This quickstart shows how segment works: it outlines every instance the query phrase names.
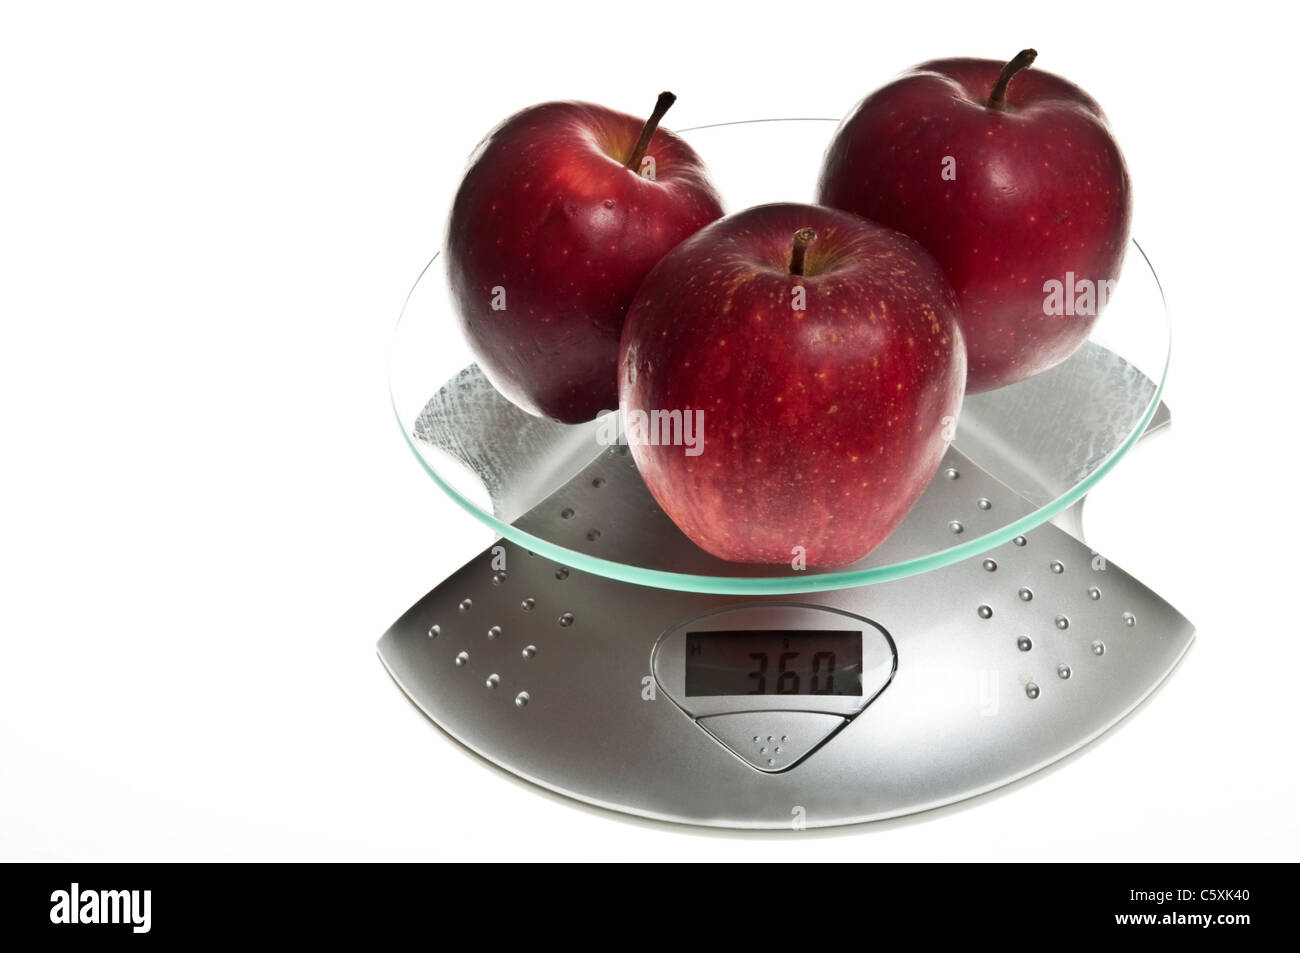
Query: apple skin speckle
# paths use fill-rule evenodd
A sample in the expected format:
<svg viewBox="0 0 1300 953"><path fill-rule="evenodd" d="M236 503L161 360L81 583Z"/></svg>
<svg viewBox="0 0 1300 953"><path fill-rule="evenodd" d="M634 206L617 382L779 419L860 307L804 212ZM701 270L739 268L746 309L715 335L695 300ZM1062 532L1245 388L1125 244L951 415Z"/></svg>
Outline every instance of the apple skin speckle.
<svg viewBox="0 0 1300 953"><path fill-rule="evenodd" d="M631 449L640 473L659 504L687 536L715 556L740 563L790 564L793 546L804 546L809 566L838 567L864 558L892 532L935 474L948 443L948 425L960 412L966 369L955 295L934 259L913 239L853 215L824 207L784 204L749 209L709 225L670 252L647 276L627 316L621 344L621 411L703 411L703 453L690 457L682 446L633 444ZM817 231L800 277L789 273L792 235L807 225ZM791 288L803 286L805 310L793 309Z"/></svg>
<svg viewBox="0 0 1300 953"><path fill-rule="evenodd" d="M503 395L529 413L571 424L589 420L616 402L618 345L623 320L636 289L650 268L680 241L723 214L721 202L706 174L702 160L686 142L660 125L649 146L658 172L653 182L622 166L644 124L644 120L596 105L576 102L552 102L530 107L502 122L476 148L453 203L444 246L447 271L459 321L482 370ZM505 289L506 310L492 309L496 287Z"/></svg>
<svg viewBox="0 0 1300 953"><path fill-rule="evenodd" d="M1016 74L1009 84L1006 112L987 107L987 98L1004 63L992 60L952 59L924 63L864 99L841 124L826 154L818 194L821 203L862 215L916 238L936 257L957 293L969 356L968 393L988 390L1021 380L1067 359L1087 337L1100 314L1052 315L1044 313L1045 281L1064 281L1067 273L1094 282L1118 279L1127 247L1131 218L1131 185L1124 159L1098 104L1076 85L1035 66ZM956 180L945 180L940 173L945 155L954 158Z"/></svg>

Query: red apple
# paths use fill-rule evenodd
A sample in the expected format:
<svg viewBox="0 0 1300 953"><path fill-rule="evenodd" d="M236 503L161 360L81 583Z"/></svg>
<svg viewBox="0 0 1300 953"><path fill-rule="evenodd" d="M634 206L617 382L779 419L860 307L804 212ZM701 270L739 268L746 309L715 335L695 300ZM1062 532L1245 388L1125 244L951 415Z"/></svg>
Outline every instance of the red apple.
<svg viewBox="0 0 1300 953"><path fill-rule="evenodd" d="M864 557L895 528L931 479L950 441L965 384L965 354L957 324L956 297L933 258L913 239L848 213L809 205L775 204L750 209L708 225L664 257L643 282L625 322L620 356L620 407L637 468L659 504L685 534L711 554L736 562L839 566ZM673 439L691 423L691 441Z"/></svg>
<svg viewBox="0 0 1300 953"><path fill-rule="evenodd" d="M968 393L987 390L1025 379L1066 359L1089 335L1111 283L1117 280L1128 241L1131 212L1130 182L1124 160L1099 106L1082 90L1062 78L1036 70L1023 71L1037 55L1026 49L1009 63L974 59L936 60L921 65L864 99L839 127L826 155L818 201L879 221L920 241L940 262L957 293L968 354ZM1079 299L1065 296L1072 287Z"/></svg>
<svg viewBox="0 0 1300 953"><path fill-rule="evenodd" d="M677 136L657 125L676 97L663 92L648 122L600 106L576 102L551 102L525 109L500 124L476 149L454 201L445 245L448 273L460 320L481 369L502 394L527 412L570 424L588 420L616 405L618 340L627 308L645 273L679 242L724 213L697 153Z"/></svg>

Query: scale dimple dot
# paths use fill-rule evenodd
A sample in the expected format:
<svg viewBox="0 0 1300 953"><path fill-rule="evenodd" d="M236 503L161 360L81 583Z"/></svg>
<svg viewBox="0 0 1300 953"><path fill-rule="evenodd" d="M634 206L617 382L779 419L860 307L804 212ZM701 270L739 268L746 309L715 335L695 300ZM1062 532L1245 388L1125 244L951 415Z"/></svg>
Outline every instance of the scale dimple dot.
<svg viewBox="0 0 1300 953"><path fill-rule="evenodd" d="M1129 627L1135 626L1136 622L1136 618L1134 614L1130 612L1125 612L1123 615L1124 624Z"/></svg>
<svg viewBox="0 0 1300 953"><path fill-rule="evenodd" d="M518 693L515 699L515 703L516 707L521 708L525 707L528 703L530 699L529 693L525 691Z"/></svg>
<svg viewBox="0 0 1300 953"><path fill-rule="evenodd" d="M959 521L954 520L949 523L949 530L955 534L961 534L964 530L963 524Z"/></svg>
<svg viewBox="0 0 1300 953"><path fill-rule="evenodd" d="M1064 680L1071 677L1072 672L1069 666L1064 664L1058 666L1057 672L1058 677Z"/></svg>
<svg viewBox="0 0 1300 953"><path fill-rule="evenodd" d="M1032 641L1029 637L1022 636L1017 639L1017 646L1021 652L1027 652L1031 650L1033 645Z"/></svg>
<svg viewBox="0 0 1300 953"><path fill-rule="evenodd" d="M782 743L788 742L788 736L782 734L781 739Z"/></svg>
<svg viewBox="0 0 1300 953"><path fill-rule="evenodd" d="M986 604L983 604L978 607L977 612L980 618L987 620L992 617L993 611L991 607Z"/></svg>
<svg viewBox="0 0 1300 953"><path fill-rule="evenodd" d="M429 638L437 638L440 633L440 626L436 624L429 627L427 634Z"/></svg>
<svg viewBox="0 0 1300 953"><path fill-rule="evenodd" d="M467 598L460 602L458 608L461 613L469 612L472 607L472 600Z"/></svg>
<svg viewBox="0 0 1300 953"><path fill-rule="evenodd" d="M1088 591L1089 598L1095 601L1100 600L1101 596L1100 588L1093 586Z"/></svg>
<svg viewBox="0 0 1300 953"><path fill-rule="evenodd" d="M1040 694L1040 689L1035 683L1031 682L1026 685L1025 690L1027 697L1031 699L1037 699Z"/></svg>
<svg viewBox="0 0 1300 953"><path fill-rule="evenodd" d="M564 508L560 514L561 518L566 520L571 519L575 515L575 511L571 508Z"/></svg>
<svg viewBox="0 0 1300 953"><path fill-rule="evenodd" d="M574 615L568 611L559 616L558 623L561 627L568 627L572 625L574 621Z"/></svg>
<svg viewBox="0 0 1300 953"><path fill-rule="evenodd" d="M532 611L536 604L535 599L529 597L521 601L521 610L527 612Z"/></svg>
<svg viewBox="0 0 1300 953"><path fill-rule="evenodd" d="M957 469L949 467L945 471L945 478L952 480L958 479L960 474Z"/></svg>
<svg viewBox="0 0 1300 953"><path fill-rule="evenodd" d="M493 585L501 585L506 580L506 576L504 572L495 572L492 578Z"/></svg>
<svg viewBox="0 0 1300 953"><path fill-rule="evenodd" d="M1065 567L1060 561L1052 561L1049 566L1052 573L1057 574L1063 574Z"/></svg>
<svg viewBox="0 0 1300 953"><path fill-rule="evenodd" d="M486 680L485 685L490 689L496 688L500 682L500 676L493 672Z"/></svg>
<svg viewBox="0 0 1300 953"><path fill-rule="evenodd" d="M1018 596L1021 601L1028 602L1033 599L1033 592L1028 588L1021 588L1018 593Z"/></svg>
<svg viewBox="0 0 1300 953"><path fill-rule="evenodd" d="M489 640L494 640L502 635L502 630L500 626L493 625L487 632L487 636Z"/></svg>
<svg viewBox="0 0 1300 953"><path fill-rule="evenodd" d="M464 666L470 657L466 651L461 651L455 658L455 664L458 666Z"/></svg>
<svg viewBox="0 0 1300 953"><path fill-rule="evenodd" d="M593 542L599 539L601 535L600 531L597 529L590 529L586 535L588 540Z"/></svg>
<svg viewBox="0 0 1300 953"><path fill-rule="evenodd" d="M1024 547L1027 543L1027 538L1023 536L1017 536L1013 541L1016 546L1020 547Z"/></svg>
<svg viewBox="0 0 1300 953"><path fill-rule="evenodd" d="M996 571L998 567L996 561L990 558L983 560L982 566L984 570L990 572Z"/></svg>
<svg viewBox="0 0 1300 953"><path fill-rule="evenodd" d="M782 752L782 748L780 746L776 746L773 750L775 751L773 752L778 754Z"/></svg>
<svg viewBox="0 0 1300 953"><path fill-rule="evenodd" d="M536 646L530 644L521 650L521 656L526 659L532 659L536 654L537 650Z"/></svg>
<svg viewBox="0 0 1300 953"><path fill-rule="evenodd" d="M1067 617L1063 615L1060 615L1055 618L1055 624L1058 629L1065 630L1069 628L1069 621Z"/></svg>
<svg viewBox="0 0 1300 953"><path fill-rule="evenodd" d="M562 567L556 570L555 577L556 579L562 581L568 578L570 573L567 568Z"/></svg>
<svg viewBox="0 0 1300 953"><path fill-rule="evenodd" d="M991 501L986 498L980 498L977 502L978 508L986 511L991 509L992 505Z"/></svg>
<svg viewBox="0 0 1300 953"><path fill-rule="evenodd" d="M1093 654L1097 656L1102 656L1105 652L1105 646L1103 642L1099 641L1094 641L1091 646Z"/></svg>
<svg viewBox="0 0 1300 953"><path fill-rule="evenodd" d="M593 479L591 483L592 487L597 489L601 488L605 486L606 482L605 478L597 476Z"/></svg>
<svg viewBox="0 0 1300 953"><path fill-rule="evenodd" d="M766 754L769 752L768 751L767 747L760 747L759 751L761 755L762 754Z"/></svg>

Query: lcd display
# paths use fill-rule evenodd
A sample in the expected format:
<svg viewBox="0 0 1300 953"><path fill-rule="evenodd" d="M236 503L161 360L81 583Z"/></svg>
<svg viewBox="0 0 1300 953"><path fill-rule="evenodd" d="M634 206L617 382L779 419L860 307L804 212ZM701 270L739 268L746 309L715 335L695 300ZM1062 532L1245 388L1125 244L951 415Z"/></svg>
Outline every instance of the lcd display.
<svg viewBox="0 0 1300 953"><path fill-rule="evenodd" d="M862 696L862 632L839 630L723 630L718 631L688 632L686 637L685 692L687 697L731 695L831 695Z"/></svg>

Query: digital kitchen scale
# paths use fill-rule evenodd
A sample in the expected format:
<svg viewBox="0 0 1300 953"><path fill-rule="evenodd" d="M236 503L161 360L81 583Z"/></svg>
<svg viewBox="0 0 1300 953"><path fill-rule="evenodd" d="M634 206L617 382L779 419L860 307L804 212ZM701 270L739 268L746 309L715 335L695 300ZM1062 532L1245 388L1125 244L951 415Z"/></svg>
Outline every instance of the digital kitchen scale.
<svg viewBox="0 0 1300 953"><path fill-rule="evenodd" d="M404 307L393 352L393 404L405 437L434 482L501 537L408 610L379 640L379 656L401 689L440 727L481 756L534 783L585 802L650 818L722 827L787 829L855 823L921 811L980 794L1047 766L1095 738L1128 714L1171 673L1194 639L1192 625L1162 599L1083 542L1080 512L1086 492L1145 434L1169 421L1160 397L1168 361L1168 328L1158 280L1135 243L1111 303L1087 343L1059 367L1020 383L966 399L952 446L927 491L896 532L862 562L835 571L725 563L697 548L660 510L638 475L630 454L600 421L571 427L528 416L496 393L459 343L440 261L426 268ZM772 183L811 183L831 127L822 120L779 120L685 129L735 208L780 199Z"/></svg>

